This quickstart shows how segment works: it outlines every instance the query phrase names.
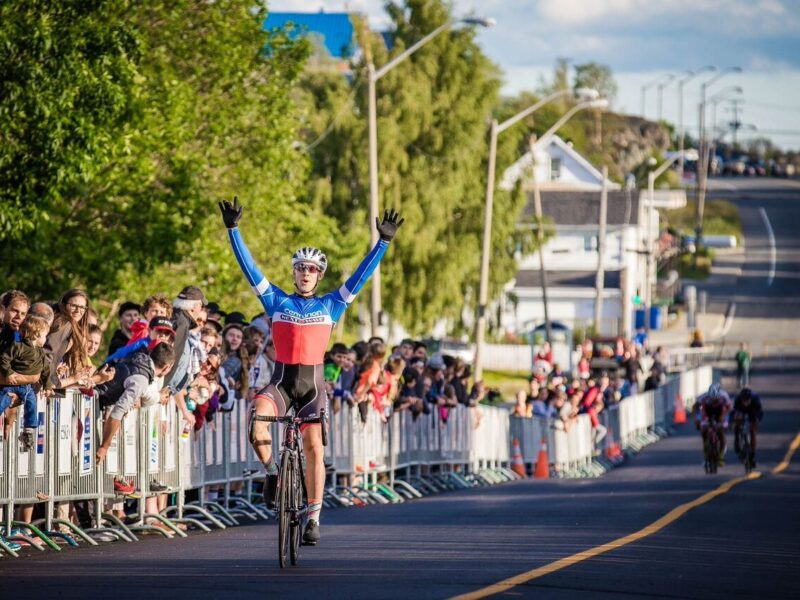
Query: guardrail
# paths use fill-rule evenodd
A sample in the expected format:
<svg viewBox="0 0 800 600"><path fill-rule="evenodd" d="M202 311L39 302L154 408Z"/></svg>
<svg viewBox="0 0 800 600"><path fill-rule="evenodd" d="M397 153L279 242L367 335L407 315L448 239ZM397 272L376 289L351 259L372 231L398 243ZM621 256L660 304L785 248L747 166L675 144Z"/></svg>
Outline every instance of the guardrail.
<svg viewBox="0 0 800 600"><path fill-rule="evenodd" d="M623 451L637 451L664 436L673 422L677 404L682 403L685 409L689 409L697 396L706 391L713 381L719 381L719 374L709 366L702 366L669 377L657 390L633 395L603 410L599 416L599 423L606 432L600 440L593 429L589 414L580 414L567 430L556 426L556 420L542 417L522 418L512 416L510 422L510 449L519 444L522 461L531 473L540 456L542 441L546 443L548 463L551 474L560 477L577 477L596 476L606 471Z"/></svg>

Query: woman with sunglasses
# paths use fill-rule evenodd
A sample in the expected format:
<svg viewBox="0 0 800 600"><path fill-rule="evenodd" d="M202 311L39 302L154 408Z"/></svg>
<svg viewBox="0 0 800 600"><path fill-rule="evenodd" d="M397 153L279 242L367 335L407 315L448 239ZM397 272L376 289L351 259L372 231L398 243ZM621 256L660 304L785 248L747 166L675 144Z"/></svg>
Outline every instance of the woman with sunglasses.
<svg viewBox="0 0 800 600"><path fill-rule="evenodd" d="M323 377L325 352L334 326L369 278L385 253L403 220L395 211L386 211L382 222L375 222L381 238L342 287L323 296L316 296L316 290L327 269L327 257L318 248L302 247L291 257L295 290L291 295L270 283L257 267L237 226L244 210L235 196L233 203L223 201L219 205L235 256L249 283L272 320L276 357L275 369L270 384L255 395L249 427L251 444L265 468L267 475L264 487L265 501L269 507L274 506L278 477L277 467L272 455L269 423L254 420L254 416L283 416L290 405L295 405L297 417L312 418L319 416L327 401ZM305 473L308 493L308 518L303 538L304 544L315 545L319 540L319 518L325 478L321 429L318 423L301 426L308 468Z"/></svg>

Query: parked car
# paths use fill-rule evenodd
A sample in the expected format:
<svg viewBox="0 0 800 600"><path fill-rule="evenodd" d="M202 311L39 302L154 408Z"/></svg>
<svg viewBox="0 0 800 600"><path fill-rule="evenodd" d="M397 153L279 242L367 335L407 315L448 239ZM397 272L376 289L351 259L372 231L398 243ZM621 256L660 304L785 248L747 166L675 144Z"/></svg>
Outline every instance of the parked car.
<svg viewBox="0 0 800 600"><path fill-rule="evenodd" d="M423 340L428 347L429 356L436 353L462 359L466 364L471 364L474 359L474 345L457 340L451 339L434 339L428 338Z"/></svg>

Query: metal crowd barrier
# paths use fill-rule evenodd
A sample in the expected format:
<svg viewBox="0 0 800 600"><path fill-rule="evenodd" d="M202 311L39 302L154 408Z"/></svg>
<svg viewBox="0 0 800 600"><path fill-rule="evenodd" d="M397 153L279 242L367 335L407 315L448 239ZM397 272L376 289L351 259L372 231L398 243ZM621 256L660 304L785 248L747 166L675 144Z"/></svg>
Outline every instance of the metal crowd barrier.
<svg viewBox="0 0 800 600"><path fill-rule="evenodd" d="M77 539L93 545L108 535L132 543L140 532L150 531L168 537L186 535L181 524L205 530L228 527L249 519L268 518L266 509L251 504L253 479L263 477L262 467L247 441L248 402L238 401L231 412L216 414L213 424L189 432L173 403L135 409L125 416L101 467L94 460L106 415L99 413L94 399L70 388L64 395L39 400L39 424L36 447L23 452L16 439L22 423L22 410L11 428L9 439L0 443L0 500L5 536L28 541L37 538L56 552L62 547L53 538L75 546ZM505 409L486 406L448 408L446 412L434 406L431 414L414 417L408 410L393 414L386 422L371 408L364 424L356 407L345 406L331 417L329 443L324 452L335 491L340 477L369 493L388 483L389 491L415 477L429 477L445 486L454 482L463 487L512 479L496 476L508 466L511 433L515 426ZM582 423L567 435L563 455L558 449L554 459L572 469L591 457L578 432L586 428ZM13 519L17 508L44 504L44 518L28 523ZM124 521L114 514L126 500L138 499L137 510ZM80 527L70 521L69 511L80 507L92 526ZM281 438L281 425L273 424L273 450L278 451ZM538 435L554 436L549 430L539 430ZM0 552L14 552L0 543ZM535 448L538 438L534 436L529 443ZM395 482L396 473L407 480ZM555 447L562 441L554 439L549 442Z"/></svg>
<svg viewBox="0 0 800 600"><path fill-rule="evenodd" d="M581 414L566 431L556 424L557 420L540 417L526 418L510 416L509 444L504 447L514 452L516 443L528 472L532 472L539 456L542 441L546 442L550 470L559 476L578 477L598 475L605 471L620 453L625 450L636 451L662 437L673 422L676 405L681 404L688 409L699 395L705 392L713 381L719 381L719 373L714 371L711 366L702 366L698 368L672 375L656 390L633 395L603 410L599 416L599 422L606 431L603 439L597 440L589 415Z"/></svg>

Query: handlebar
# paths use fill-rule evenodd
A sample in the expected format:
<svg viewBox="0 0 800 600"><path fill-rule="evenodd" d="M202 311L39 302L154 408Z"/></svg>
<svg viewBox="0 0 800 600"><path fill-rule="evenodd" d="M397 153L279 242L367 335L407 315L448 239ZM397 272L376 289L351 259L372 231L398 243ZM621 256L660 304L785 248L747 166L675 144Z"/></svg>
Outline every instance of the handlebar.
<svg viewBox="0 0 800 600"><path fill-rule="evenodd" d="M327 418L326 409L321 409L319 417L299 417L292 415L287 415L280 417L276 416L254 415L254 420L264 422L276 422L286 424L293 424L297 425L318 423L322 425L322 438L323 446L327 446Z"/></svg>

